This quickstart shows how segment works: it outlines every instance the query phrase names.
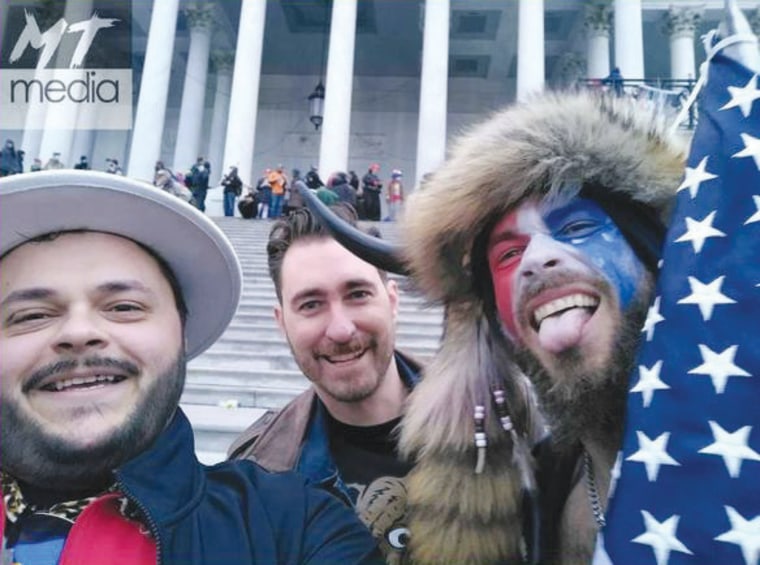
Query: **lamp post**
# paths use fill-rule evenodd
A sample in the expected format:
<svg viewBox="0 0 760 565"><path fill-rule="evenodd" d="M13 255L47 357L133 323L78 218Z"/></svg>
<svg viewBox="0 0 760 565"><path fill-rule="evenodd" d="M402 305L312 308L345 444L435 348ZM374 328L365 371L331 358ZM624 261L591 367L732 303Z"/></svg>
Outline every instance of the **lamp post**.
<svg viewBox="0 0 760 565"><path fill-rule="evenodd" d="M316 130L319 130L321 125L323 122L324 106L325 90L321 80L320 81L312 93L308 96L310 116L309 120L314 124Z"/></svg>
<svg viewBox="0 0 760 565"><path fill-rule="evenodd" d="M323 122L325 93L325 88L321 78L313 91L308 97L310 115L309 119L318 132ZM324 1L324 22L322 26L322 54L320 73L320 77L323 77L325 72L326 42L325 40L329 29L330 0Z"/></svg>

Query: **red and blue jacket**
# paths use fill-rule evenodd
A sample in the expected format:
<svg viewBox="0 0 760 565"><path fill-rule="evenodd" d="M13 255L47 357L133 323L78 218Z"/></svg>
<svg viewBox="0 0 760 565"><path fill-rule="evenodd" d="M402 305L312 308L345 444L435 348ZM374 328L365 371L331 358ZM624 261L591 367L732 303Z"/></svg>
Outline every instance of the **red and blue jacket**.
<svg viewBox="0 0 760 565"><path fill-rule="evenodd" d="M270 473L250 461L226 462L210 467L200 464L195 456L192 429L185 415L179 409L172 421L151 448L115 471L118 493L105 494L87 506L71 527L59 560L59 565L173 564L192 565L226 563L272 565L306 564L321 565L337 563L368 565L383 565L384 561L371 536L352 511L329 494L306 483L305 479L294 473ZM144 523L127 520L117 508L120 495L125 496L141 510ZM5 511L0 512L0 531L4 531Z"/></svg>

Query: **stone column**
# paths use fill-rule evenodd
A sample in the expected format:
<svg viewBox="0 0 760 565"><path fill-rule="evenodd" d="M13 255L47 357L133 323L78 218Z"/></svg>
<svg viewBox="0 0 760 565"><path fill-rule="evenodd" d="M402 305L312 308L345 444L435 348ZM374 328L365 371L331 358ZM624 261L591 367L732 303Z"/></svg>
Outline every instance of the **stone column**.
<svg viewBox="0 0 760 565"><path fill-rule="evenodd" d="M211 40L215 15L215 6L210 4L196 4L187 7L185 13L190 31L190 42L185 73L173 163L174 170L185 170L190 168L200 154L201 142L200 138L202 129ZM211 170L214 175L219 172Z"/></svg>
<svg viewBox="0 0 760 565"><path fill-rule="evenodd" d="M615 58L615 65L619 68L624 79L645 79L644 62L642 14L641 0L614 0Z"/></svg>
<svg viewBox="0 0 760 565"><path fill-rule="evenodd" d="M27 113L21 144L18 148L25 150L24 163L24 168L27 172L35 157L40 159L43 165L49 156L43 157L40 153L43 131L40 126L34 127L30 124L44 120L44 104L30 104Z"/></svg>
<svg viewBox="0 0 760 565"><path fill-rule="evenodd" d="M670 7L664 18L664 30L670 40L670 50L671 78L677 80L696 79L695 55L694 33L702 15L698 9L687 7Z"/></svg>
<svg viewBox="0 0 760 565"><path fill-rule="evenodd" d="M93 158L94 141L96 132L89 123L90 117L88 116L81 119L78 117L78 127L81 123L81 129L79 126L74 135L71 151L71 158L74 163L79 162L80 157L83 155L87 156L89 162L91 167L96 167ZM88 107L89 113L93 113L92 107Z"/></svg>
<svg viewBox="0 0 760 565"><path fill-rule="evenodd" d="M586 5L584 25L587 35L587 78L600 79L609 75L610 71L609 39L612 26L612 11L609 4L595 2Z"/></svg>
<svg viewBox="0 0 760 565"><path fill-rule="evenodd" d="M332 14L325 89L325 102L320 151L319 169L324 179L336 171L346 171L348 162L351 108L353 85L353 76L357 7L357 0L342 0L332 3Z"/></svg>
<svg viewBox="0 0 760 565"><path fill-rule="evenodd" d="M153 4L148 38L132 135L127 172L129 176L149 181L153 179L155 163L160 157L169 86L173 51L175 40L179 0L156 0Z"/></svg>
<svg viewBox="0 0 760 565"><path fill-rule="evenodd" d="M416 163L416 187L424 176L444 161L446 144L449 38L450 0L426 0L424 7L425 12L418 126L418 133Z"/></svg>
<svg viewBox="0 0 760 565"><path fill-rule="evenodd" d="M249 185L253 183L252 167L256 126L266 10L266 0L242 0L231 92L223 162L225 167L237 165L242 182Z"/></svg>
<svg viewBox="0 0 760 565"><path fill-rule="evenodd" d="M543 91L545 76L544 31L544 0L519 0L518 20L517 73L517 91L516 96L518 101L525 100L531 93Z"/></svg>
<svg viewBox="0 0 760 565"><path fill-rule="evenodd" d="M211 164L211 168L216 177L220 177L230 166L223 162L224 146L232 82L232 72L234 64L234 53L230 51L212 53L211 60L216 73L216 80L213 111L207 150L207 156Z"/></svg>
<svg viewBox="0 0 760 565"><path fill-rule="evenodd" d="M45 123L40 141L39 153L43 166L55 151L60 153L60 159L67 168L73 166L80 156L72 154L72 147L78 120L78 113L83 112L89 105L85 103L80 105L78 112L70 112L52 111L45 114ZM93 1L89 0L74 1L70 0L65 3L64 19L69 23L87 20L92 15ZM55 64L56 68L68 68L68 64L58 59ZM25 165L33 160L33 156L25 156ZM61 58L61 53L56 53L56 59Z"/></svg>

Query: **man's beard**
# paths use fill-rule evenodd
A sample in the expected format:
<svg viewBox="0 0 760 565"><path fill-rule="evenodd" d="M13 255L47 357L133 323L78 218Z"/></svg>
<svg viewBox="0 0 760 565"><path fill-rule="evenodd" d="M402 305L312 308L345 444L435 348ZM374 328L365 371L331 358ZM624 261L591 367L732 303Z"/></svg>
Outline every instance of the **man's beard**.
<svg viewBox="0 0 760 565"><path fill-rule="evenodd" d="M384 347L376 337L370 337L368 341L361 344L350 344L338 345L327 350L321 350L318 355L335 356L348 354L360 348L366 350L365 355L373 355L375 362L372 366L376 378L367 379L367 373L363 374L349 381L332 380L329 375L314 375L312 369L314 365L319 363L311 353L307 353L308 358L297 354L291 342L289 342L292 353L299 367L306 377L313 383L317 390L338 402L347 403L359 403L372 396L380 387L384 381L388 368L393 360L393 349L388 345ZM391 332L390 338L387 344L393 343L393 335Z"/></svg>
<svg viewBox="0 0 760 565"><path fill-rule="evenodd" d="M182 349L168 370L158 376L155 381L145 392L123 424L110 435L92 446L84 448L68 444L65 439L45 432L33 418L21 410L16 402L4 397L0 400L0 449L2 470L15 478L37 486L46 487L53 485L58 489L90 490L108 487L113 479L112 471L147 449L168 424L178 405L184 385L186 370L186 356Z"/></svg>
<svg viewBox="0 0 760 565"><path fill-rule="evenodd" d="M572 448L580 439L596 442L613 450L619 449L623 431L629 377L633 368L643 326L651 295L652 282L648 277L646 282L641 286L630 306L623 312L606 366L581 373L576 369L584 363L583 353L572 349L561 356L558 365L574 375L559 379L553 378L529 349L521 348L516 352L519 364L534 384L543 411L551 425L553 441L559 448Z"/></svg>

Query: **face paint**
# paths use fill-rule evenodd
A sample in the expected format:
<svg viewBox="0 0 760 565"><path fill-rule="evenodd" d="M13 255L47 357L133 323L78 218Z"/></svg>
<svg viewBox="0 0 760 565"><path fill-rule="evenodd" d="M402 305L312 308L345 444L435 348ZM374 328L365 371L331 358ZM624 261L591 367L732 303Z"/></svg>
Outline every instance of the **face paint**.
<svg viewBox="0 0 760 565"><path fill-rule="evenodd" d="M529 245L548 245L551 243L535 236L541 235L550 238L555 243L567 247L566 253L579 258L591 268L599 272L617 293L621 309L626 308L634 297L637 285L644 268L625 238L610 217L593 200L577 197L564 204L552 207L543 207L535 202L528 202L503 217L492 230L487 257L492 278L497 309L507 332L513 338L517 335L514 308L515 278L520 269L522 256Z"/></svg>
<svg viewBox="0 0 760 565"><path fill-rule="evenodd" d="M544 219L555 240L569 244L584 254L595 267L599 269L617 292L620 301L621 309L625 309L634 297L639 279L643 273L644 267L623 235L614 222L599 205L592 200L578 197L574 199L564 206L554 209L545 215Z"/></svg>
<svg viewBox="0 0 760 565"><path fill-rule="evenodd" d="M493 284L496 306L506 330L512 338L517 335L513 307L514 279L519 267L522 255L530 242L532 235L536 233L548 233L535 203L530 202L523 205L514 211L506 214L496 225L492 231L489 241L489 247L487 256Z"/></svg>

